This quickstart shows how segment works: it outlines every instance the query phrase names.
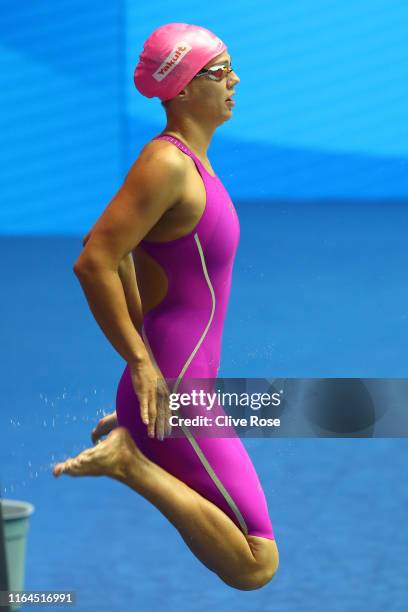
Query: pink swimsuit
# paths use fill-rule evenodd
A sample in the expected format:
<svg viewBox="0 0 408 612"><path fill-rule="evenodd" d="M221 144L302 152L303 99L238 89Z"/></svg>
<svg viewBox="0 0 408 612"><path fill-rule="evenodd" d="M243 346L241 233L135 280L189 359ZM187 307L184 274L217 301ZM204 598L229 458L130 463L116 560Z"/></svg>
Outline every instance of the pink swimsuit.
<svg viewBox="0 0 408 612"><path fill-rule="evenodd" d="M239 241L239 223L235 209L227 192L217 176L212 176L193 152L174 136L164 135L157 138L169 141L194 160L206 189L206 203L204 211L196 227L185 236L166 242L141 241L141 246L165 271L168 281L168 291L163 301L145 315L143 323L143 338L152 358L166 379L175 379L178 391L192 379L216 379L219 368L223 326L228 302L234 257ZM245 534L274 539L265 498L259 479L240 437L195 437L187 427L183 428L184 436L160 440L148 438L146 426L141 421L138 400L134 392L127 365L118 385L116 407L119 424L127 428L140 449L146 456L222 509Z"/></svg>

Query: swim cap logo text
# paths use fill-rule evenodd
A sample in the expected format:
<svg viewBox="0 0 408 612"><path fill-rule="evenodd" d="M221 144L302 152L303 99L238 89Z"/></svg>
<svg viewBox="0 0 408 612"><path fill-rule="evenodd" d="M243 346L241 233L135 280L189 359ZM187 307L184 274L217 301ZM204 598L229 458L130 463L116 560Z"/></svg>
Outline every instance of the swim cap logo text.
<svg viewBox="0 0 408 612"><path fill-rule="evenodd" d="M162 81L177 65L182 59L192 48L189 44L183 41L180 41L171 52L165 59L160 66L153 75L153 78L157 81Z"/></svg>

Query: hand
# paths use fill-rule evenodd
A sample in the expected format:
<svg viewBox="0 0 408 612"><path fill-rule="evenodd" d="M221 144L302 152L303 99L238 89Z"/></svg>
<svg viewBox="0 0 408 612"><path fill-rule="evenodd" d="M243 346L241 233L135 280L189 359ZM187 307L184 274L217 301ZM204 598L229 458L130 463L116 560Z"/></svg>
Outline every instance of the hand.
<svg viewBox="0 0 408 612"><path fill-rule="evenodd" d="M159 440L163 440L166 435L170 435L171 431L170 421L171 411L169 407L169 391L166 383L160 371L155 368L148 357L146 360L136 364L129 365L133 386L136 394L139 400L141 420L147 425L149 437L154 437L156 432L156 436Z"/></svg>
<svg viewBox="0 0 408 612"><path fill-rule="evenodd" d="M91 437L93 443L96 444L101 437L109 434L112 430L118 426L118 422L116 412L116 410L100 419L95 428L92 430Z"/></svg>

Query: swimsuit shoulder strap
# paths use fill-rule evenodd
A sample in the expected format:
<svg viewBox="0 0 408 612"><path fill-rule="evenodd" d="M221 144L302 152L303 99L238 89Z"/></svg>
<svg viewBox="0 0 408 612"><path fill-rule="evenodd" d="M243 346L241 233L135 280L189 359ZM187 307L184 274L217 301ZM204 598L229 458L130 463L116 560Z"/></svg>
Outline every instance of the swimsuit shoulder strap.
<svg viewBox="0 0 408 612"><path fill-rule="evenodd" d="M174 144L181 150L193 159L199 166L200 170L204 169L207 175L211 176L206 169L203 164L200 160L185 144L175 137L170 135L165 134L163 135L157 136L152 140L161 139L166 140Z"/></svg>

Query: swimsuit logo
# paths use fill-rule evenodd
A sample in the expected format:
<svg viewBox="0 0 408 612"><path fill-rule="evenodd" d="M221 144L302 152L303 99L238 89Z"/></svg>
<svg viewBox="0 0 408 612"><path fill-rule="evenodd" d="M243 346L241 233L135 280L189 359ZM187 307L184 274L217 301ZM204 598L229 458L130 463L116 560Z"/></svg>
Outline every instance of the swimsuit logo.
<svg viewBox="0 0 408 612"><path fill-rule="evenodd" d="M166 58L160 66L153 75L153 78L157 81L162 81L177 65L182 59L192 48L189 44L183 41L180 41Z"/></svg>

